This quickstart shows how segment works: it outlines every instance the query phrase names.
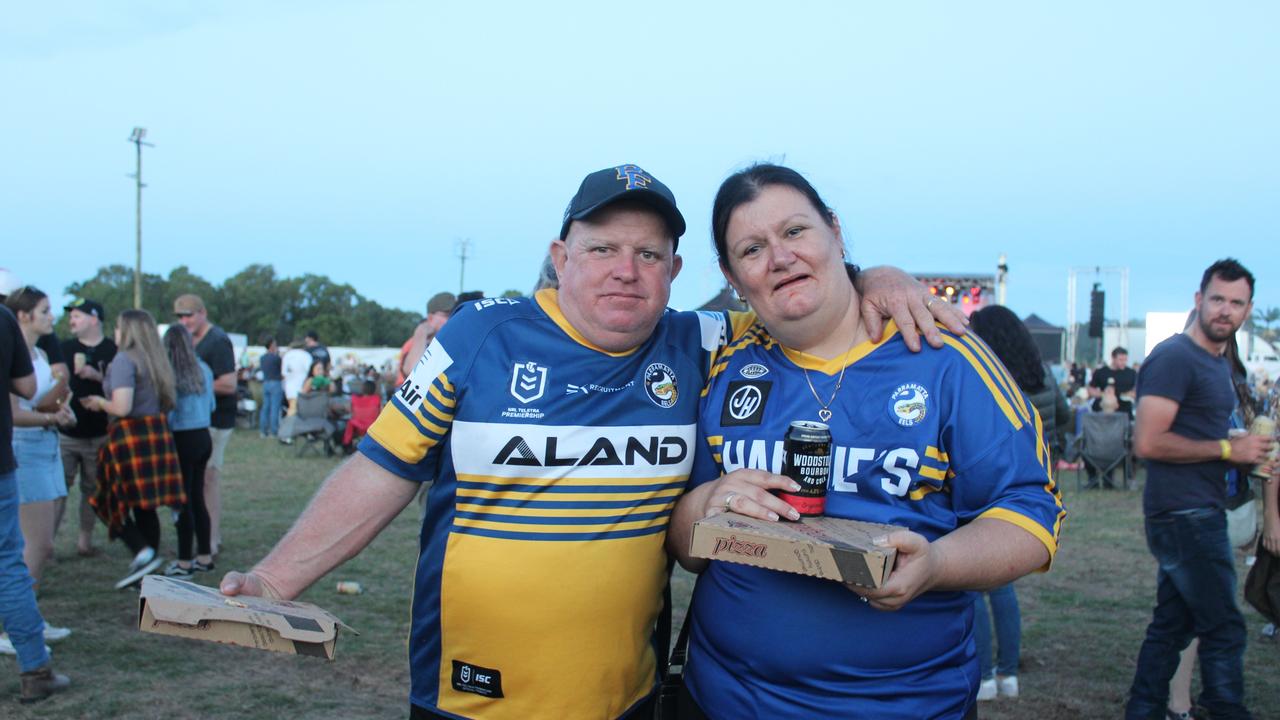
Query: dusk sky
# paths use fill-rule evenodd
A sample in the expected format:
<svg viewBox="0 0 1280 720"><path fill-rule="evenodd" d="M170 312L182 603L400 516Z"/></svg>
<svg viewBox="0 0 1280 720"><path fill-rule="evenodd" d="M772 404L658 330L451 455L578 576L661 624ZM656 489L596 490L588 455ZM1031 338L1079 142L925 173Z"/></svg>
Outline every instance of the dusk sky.
<svg viewBox="0 0 1280 720"><path fill-rule="evenodd" d="M993 273L1000 253L1008 254L1010 307L1060 323L1066 319L1067 275L1071 267L1128 267L1131 316L1188 309L1202 270L1220 256L1235 255L1259 276L1257 307L1280 306L1280 5L1271 2L893 3L815 2L334 3L309 2L55 2L10 4L0 33L0 70L6 112L0 113L0 265L54 295L109 263L132 265L134 240L133 126L149 130L144 159L144 270L164 275L181 263L216 283L252 263L271 263L281 275L324 274L385 305L420 311L431 293L459 288L458 240L470 239L465 289L527 291L581 176L603 167L636 162L673 188L690 227L680 246L686 267L674 286L672 306L695 308L722 286L708 238L711 199L724 176L757 160L781 161L806 175L839 214L855 261L923 272ZM1106 275L1109 318L1119 317L1119 283ZM1092 273L1085 273L1077 312L1085 318Z"/></svg>

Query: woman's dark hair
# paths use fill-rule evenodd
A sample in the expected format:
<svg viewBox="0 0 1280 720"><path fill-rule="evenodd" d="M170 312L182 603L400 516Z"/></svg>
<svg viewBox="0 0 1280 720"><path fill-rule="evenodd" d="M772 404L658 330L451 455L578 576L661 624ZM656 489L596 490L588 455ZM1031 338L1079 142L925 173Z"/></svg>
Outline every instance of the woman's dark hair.
<svg viewBox="0 0 1280 720"><path fill-rule="evenodd" d="M1005 306L993 305L974 312L970 317L970 328L988 345L1009 371L1020 388L1027 393L1039 392L1045 388L1045 371L1040 353L1024 323Z"/></svg>
<svg viewBox="0 0 1280 720"><path fill-rule="evenodd" d="M168 326L163 339L168 358L173 370L178 395L199 395L205 393L205 379L193 346L189 331L179 323L173 323Z"/></svg>
<svg viewBox="0 0 1280 720"><path fill-rule="evenodd" d="M24 286L17 289L6 297L4 303L16 316L20 312L31 314L43 299L47 298L47 294L32 286Z"/></svg>
<svg viewBox="0 0 1280 720"><path fill-rule="evenodd" d="M733 174L722 183L715 197L712 214L712 229L714 248L721 263L725 264L727 226L733 211L742 205L754 201L767 186L784 186L789 187L804 195L830 228L834 228L834 212L826 205L817 192L805 178L791 168L765 163L760 163Z"/></svg>

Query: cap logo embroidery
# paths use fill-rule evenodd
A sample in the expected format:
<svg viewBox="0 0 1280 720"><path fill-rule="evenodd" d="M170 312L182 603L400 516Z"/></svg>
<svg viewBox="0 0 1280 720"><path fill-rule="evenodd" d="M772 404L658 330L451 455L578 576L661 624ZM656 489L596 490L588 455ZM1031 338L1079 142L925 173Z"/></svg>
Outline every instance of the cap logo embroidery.
<svg viewBox="0 0 1280 720"><path fill-rule="evenodd" d="M616 169L617 175L616 179L621 180L625 179L627 181L626 190L642 189L646 188L653 180L644 170L633 164L618 166Z"/></svg>

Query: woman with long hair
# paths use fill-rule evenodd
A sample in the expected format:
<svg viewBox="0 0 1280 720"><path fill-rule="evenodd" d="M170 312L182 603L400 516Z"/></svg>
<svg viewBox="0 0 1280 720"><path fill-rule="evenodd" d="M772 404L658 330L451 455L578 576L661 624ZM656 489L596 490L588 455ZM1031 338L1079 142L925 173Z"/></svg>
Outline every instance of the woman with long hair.
<svg viewBox="0 0 1280 720"><path fill-rule="evenodd" d="M116 340L119 350L104 379L106 396L89 396L80 400L86 407L107 413L112 418L106 442L98 457L99 484L91 504L108 528L110 538L121 538L135 555L125 576L115 584L118 590L135 584L164 564L159 554L160 526L156 511L160 506L180 507L186 502L180 463L165 414L174 408L176 399L174 375L162 347L157 327L149 312L135 309L121 312L116 323Z"/></svg>
<svg viewBox="0 0 1280 720"><path fill-rule="evenodd" d="M1008 308L997 305L983 308L970 315L970 330L984 340L1037 411L1040 422L1042 441L1048 449L1058 447L1058 429L1070 422L1071 414L1064 395L1044 366L1040 353L1024 323ZM1021 631L1020 608L1012 582L977 594L975 598L975 636L982 680L977 697L982 701L995 699L998 695L1013 698L1019 696L1018 677ZM992 615L998 651L993 664L992 643ZM990 614L986 600L990 598Z"/></svg>
<svg viewBox="0 0 1280 720"><path fill-rule="evenodd" d="M880 720L958 720L975 717L979 667L972 649L973 591L1000 586L1051 562L1062 516L1030 405L980 339L942 333L943 346L910 353L898 327L890 324L882 340L872 341L862 321L862 298L851 279L839 219L804 178L789 168L759 164L726 179L713 204L712 232L722 272L756 315L734 323L734 332L712 371L700 403L698 444L687 490L673 509L666 547L689 570L700 573L686 622L691 623L684 703L689 717L865 717ZM904 526L876 540L897 552L894 568L881 587L863 587L688 555L694 521L729 511L768 521L800 520L799 511L769 491L799 491L796 481L769 471L780 466L784 434L795 420L827 426L833 448L825 516Z"/></svg>
<svg viewBox="0 0 1280 720"><path fill-rule="evenodd" d="M204 478L206 466L212 454L212 443L209 431L211 414L214 408L213 376L211 368L196 356L190 333L180 324L176 323L169 326L164 335L164 344L175 377L176 403L168 418L180 463L187 501L180 509L176 527L178 542L178 558L165 569L165 575L173 577L189 577L196 572L207 572L214 569L210 539L210 519L204 496ZM194 555L192 545L193 534L196 542Z"/></svg>
<svg viewBox="0 0 1280 720"><path fill-rule="evenodd" d="M56 412L41 412L37 408L56 383L48 358L36 343L40 337L52 332L53 319L48 298L42 291L29 286L20 288L6 298L5 304L15 315L35 370L36 393L29 401L11 392L10 399L14 426L13 439L19 505L19 522L24 542L23 559L37 589L41 580L43 567L53 554L58 499L66 496L66 486L62 471L57 428L76 424L70 406L61 405ZM46 640L60 639L70 633L68 629L45 626ZM9 643L8 639L0 636L0 643Z"/></svg>

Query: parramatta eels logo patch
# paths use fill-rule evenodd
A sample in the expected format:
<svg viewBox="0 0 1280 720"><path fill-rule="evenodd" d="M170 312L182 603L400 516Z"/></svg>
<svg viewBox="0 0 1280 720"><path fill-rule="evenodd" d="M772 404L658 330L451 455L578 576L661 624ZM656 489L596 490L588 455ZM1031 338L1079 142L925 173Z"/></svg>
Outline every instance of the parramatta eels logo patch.
<svg viewBox="0 0 1280 720"><path fill-rule="evenodd" d="M648 396L657 406L664 408L672 408L678 400L678 393L676 375L670 367L662 363L653 363L646 368L645 375L645 389Z"/></svg>
<svg viewBox="0 0 1280 720"><path fill-rule="evenodd" d="M898 386L891 395L888 408L891 417L902 427L910 427L918 424L924 420L928 411L928 392L922 385L914 383L909 383Z"/></svg>

